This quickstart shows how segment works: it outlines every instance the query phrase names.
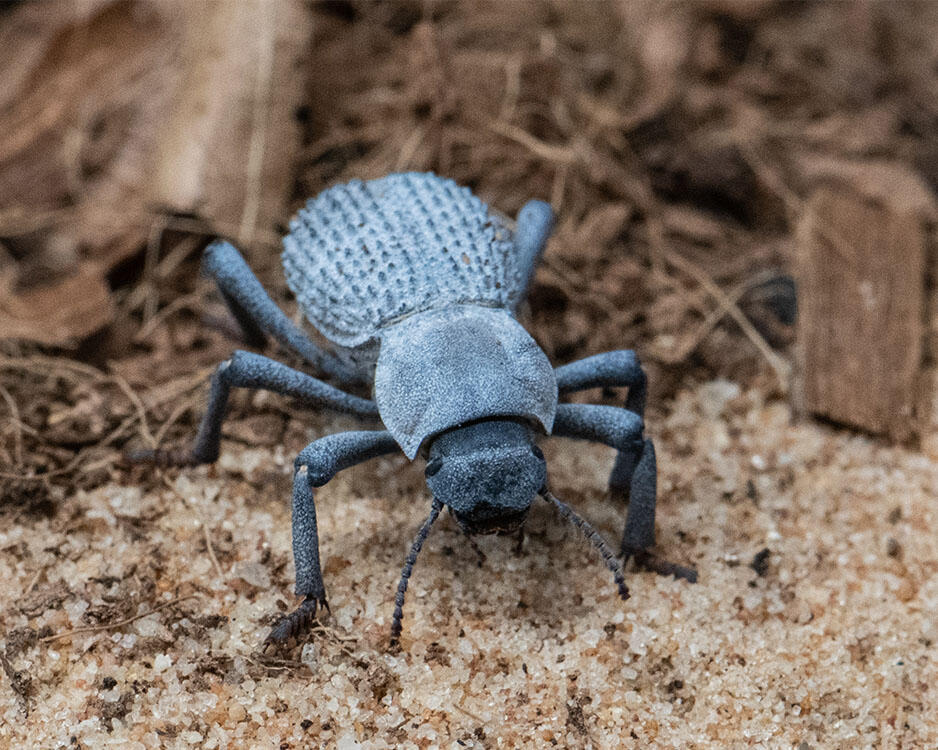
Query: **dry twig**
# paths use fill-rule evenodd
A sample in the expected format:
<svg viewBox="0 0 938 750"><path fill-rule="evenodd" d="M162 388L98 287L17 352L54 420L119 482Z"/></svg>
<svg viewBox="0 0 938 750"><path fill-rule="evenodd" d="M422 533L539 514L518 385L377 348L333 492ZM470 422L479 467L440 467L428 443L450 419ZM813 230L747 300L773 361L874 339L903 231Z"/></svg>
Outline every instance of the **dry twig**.
<svg viewBox="0 0 938 750"><path fill-rule="evenodd" d="M13 397L6 388L0 385L0 394L6 403L10 413L10 421L14 430L14 445L15 465L18 466L22 465L23 459L23 430L24 426L20 418L19 410Z"/></svg>

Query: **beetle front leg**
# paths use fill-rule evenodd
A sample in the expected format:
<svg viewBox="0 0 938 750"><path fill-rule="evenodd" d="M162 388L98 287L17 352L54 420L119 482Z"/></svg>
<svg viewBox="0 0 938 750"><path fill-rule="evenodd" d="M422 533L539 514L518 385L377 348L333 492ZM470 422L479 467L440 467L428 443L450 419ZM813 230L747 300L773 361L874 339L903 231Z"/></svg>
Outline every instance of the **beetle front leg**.
<svg viewBox="0 0 938 750"><path fill-rule="evenodd" d="M295 594L304 598L301 604L292 612L282 617L272 629L265 640L265 644L283 642L308 630L317 613L319 607L329 610L321 570L318 534L313 488L310 481L308 465L297 466L294 476L292 507L292 544L296 573Z"/></svg>
<svg viewBox="0 0 938 750"><path fill-rule="evenodd" d="M292 503L292 545L296 573L295 594L304 598L296 610L280 618L265 640L265 645L283 642L308 630L320 608L328 608L320 561L318 531L314 498L314 488L325 484L340 471L369 459L395 451L399 447L388 431L355 431L335 434L313 441L298 456L295 463Z"/></svg>
<svg viewBox="0 0 938 750"><path fill-rule="evenodd" d="M655 545L655 528L657 477L656 457L652 441L643 437L643 420L632 411L613 406L571 404L558 405L553 431L554 435L588 440L605 444L619 451L611 480L628 488L629 502L620 553L626 560L633 559L639 567L659 573L696 582L698 573L692 568L676 564L660 559L649 550Z"/></svg>

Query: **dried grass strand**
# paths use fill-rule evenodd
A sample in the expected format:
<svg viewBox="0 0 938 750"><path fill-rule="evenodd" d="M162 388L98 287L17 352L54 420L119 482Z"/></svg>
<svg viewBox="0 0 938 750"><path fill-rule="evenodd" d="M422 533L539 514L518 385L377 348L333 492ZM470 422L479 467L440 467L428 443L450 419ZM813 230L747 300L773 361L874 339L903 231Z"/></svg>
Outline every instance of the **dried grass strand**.
<svg viewBox="0 0 938 750"><path fill-rule="evenodd" d="M13 427L13 438L14 446L15 466L21 466L23 462L23 428L24 426L20 417L20 413L14 398L4 386L0 385L0 395L6 403L10 414L10 422Z"/></svg>
<svg viewBox="0 0 938 750"><path fill-rule="evenodd" d="M763 337L739 308L704 270L692 261L670 250L663 249L664 257L669 264L687 274L709 293L720 308L733 319L774 371L782 391L787 393L790 385L790 365L774 352Z"/></svg>
<svg viewBox="0 0 938 750"><path fill-rule="evenodd" d="M175 598L171 600L158 605L145 612L111 623L95 626L74 629L42 638L39 642L48 643L72 636L88 633L94 633L117 629L131 623L186 600L200 597L196 593L184 596Z"/></svg>

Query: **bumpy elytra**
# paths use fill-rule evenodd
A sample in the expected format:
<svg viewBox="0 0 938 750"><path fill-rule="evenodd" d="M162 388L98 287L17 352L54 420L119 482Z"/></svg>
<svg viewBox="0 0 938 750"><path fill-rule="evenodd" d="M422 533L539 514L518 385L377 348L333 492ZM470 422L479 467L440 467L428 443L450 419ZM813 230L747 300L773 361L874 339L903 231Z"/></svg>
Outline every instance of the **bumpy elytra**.
<svg viewBox="0 0 938 750"><path fill-rule="evenodd" d="M536 442L547 435L606 443L618 451L609 482L612 492L630 501L619 555L657 572L696 581L696 571L653 556L656 486L654 444L644 437L645 375L634 352L625 350L599 354L555 368L516 317L553 224L552 211L548 204L533 200L523 206L513 226L462 186L432 174L407 173L331 187L312 200L292 220L282 256L287 281L307 319L333 346L316 346L271 300L236 249L229 242L215 241L206 250L203 269L213 278L250 344L260 346L269 337L302 357L314 372L343 387L371 387L373 399L355 396L311 375L255 353L236 351L213 375L208 406L191 449L138 451L129 458L164 465L189 465L216 461L226 405L231 387L263 389L381 423L385 429L343 432L310 442L295 461L292 507L296 592L304 601L275 625L266 641L278 643L302 632L327 602L320 566L314 492L344 468L399 449L410 459L424 458L427 483L433 497L430 512L408 553L398 588L391 634L392 644L400 638L404 597L413 565L434 521L446 506L466 535L519 531L536 495L548 501L599 550L624 600L629 596L618 558L588 524L548 490L544 456ZM596 387L627 387L624 407L559 403L560 395Z"/></svg>

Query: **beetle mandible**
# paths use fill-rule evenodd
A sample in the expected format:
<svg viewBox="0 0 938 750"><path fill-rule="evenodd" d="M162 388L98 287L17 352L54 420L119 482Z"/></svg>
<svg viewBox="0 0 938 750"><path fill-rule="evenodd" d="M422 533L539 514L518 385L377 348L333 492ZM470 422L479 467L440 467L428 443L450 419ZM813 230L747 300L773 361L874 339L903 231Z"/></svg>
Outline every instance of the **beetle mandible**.
<svg viewBox="0 0 938 750"><path fill-rule="evenodd" d="M650 570L696 581L696 571L653 556L657 464L653 443L643 435L647 378L633 350L602 353L556 368L515 318L553 225L551 206L536 199L524 204L513 227L467 189L431 173L406 173L330 187L305 205L291 222L282 256L287 281L308 321L335 346L328 349L315 344L275 305L233 245L217 240L206 249L203 263L250 343L261 346L268 336L300 356L320 374L344 386L372 386L373 400L353 395L312 376L255 353L237 350L213 375L207 409L191 448L129 453L130 459L166 466L215 462L230 388L260 388L383 423L385 429L343 432L313 440L295 459L292 504L293 548L299 606L273 626L266 642L280 642L307 629L320 607L328 607L320 564L314 492L343 469L399 449L411 460L422 456L433 505L406 558L396 596L390 641L400 639L404 598L413 565L434 521L445 506L466 535L519 531L537 494L549 502L599 550L624 600L629 596L619 560L593 528L548 490L544 456L535 440L546 435L601 442L618 450L608 486L629 501L620 555ZM558 396L592 387L628 387L625 406L558 403Z"/></svg>

